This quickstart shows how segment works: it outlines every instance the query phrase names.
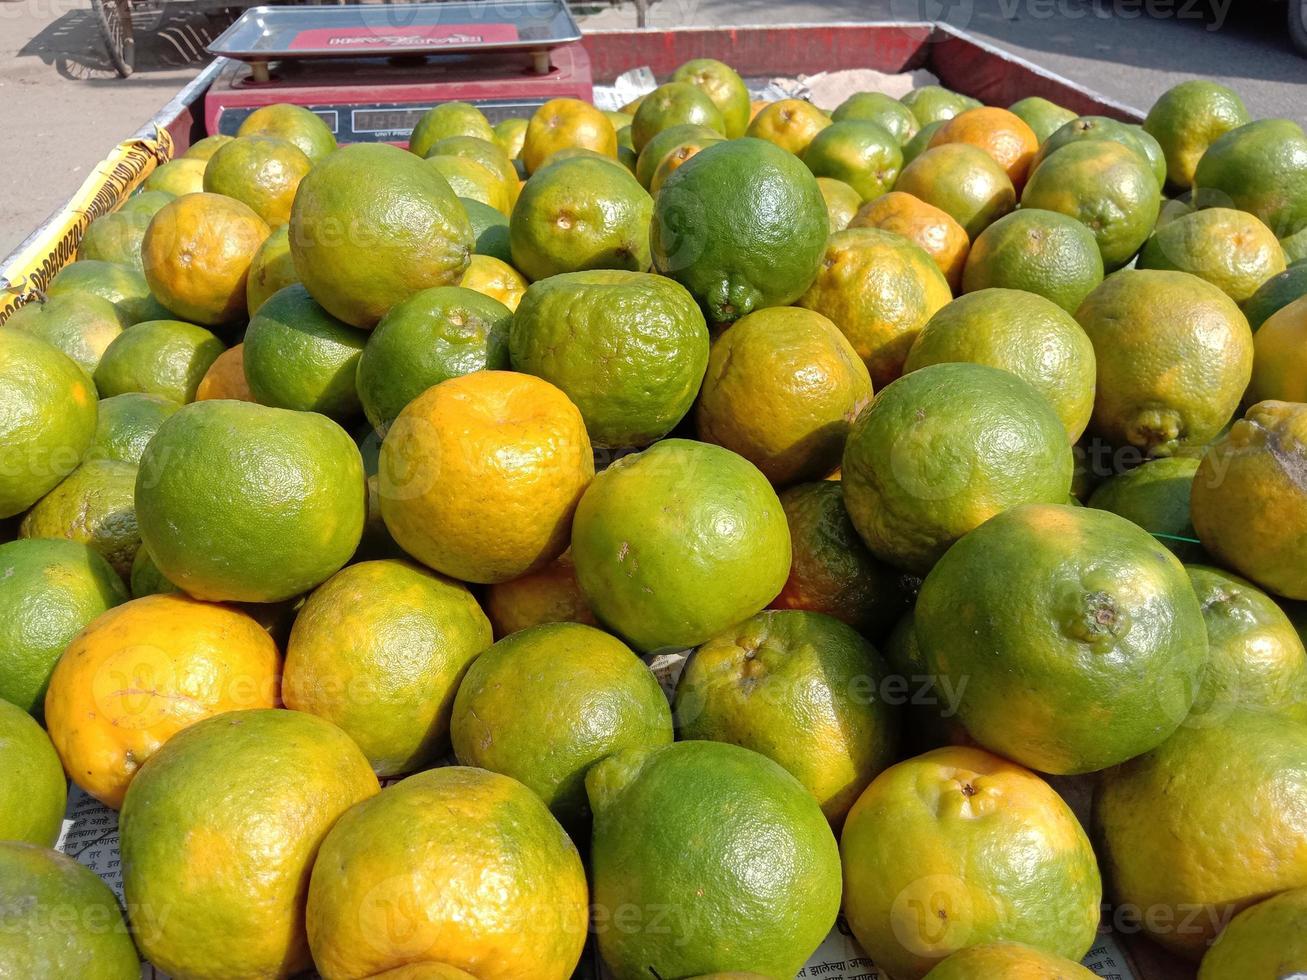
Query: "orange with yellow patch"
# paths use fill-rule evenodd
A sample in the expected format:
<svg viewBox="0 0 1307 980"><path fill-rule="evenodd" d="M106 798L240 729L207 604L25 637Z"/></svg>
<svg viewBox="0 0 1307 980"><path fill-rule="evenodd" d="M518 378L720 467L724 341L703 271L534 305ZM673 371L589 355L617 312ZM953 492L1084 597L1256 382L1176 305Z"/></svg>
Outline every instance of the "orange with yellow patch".
<svg viewBox="0 0 1307 980"><path fill-rule="evenodd" d="M753 117L746 132L747 136L766 140L800 156L817 134L831 124L831 119L811 103L796 99L787 99L763 105Z"/></svg>
<svg viewBox="0 0 1307 980"><path fill-rule="evenodd" d="M898 233L919 246L934 260L954 293L960 292L961 280L970 245L966 230L946 212L905 192L892 191L864 204L850 222L848 227L874 227Z"/></svg>
<svg viewBox="0 0 1307 980"><path fill-rule="evenodd" d="M378 488L383 519L399 546L431 568L464 581L482 583L505 582L543 567L566 550L574 508L594 475L592 448L580 412L561 390L539 378L507 371L481 371L445 381L421 394L406 407L388 431L380 453Z"/></svg>
<svg viewBox="0 0 1307 980"><path fill-rule="evenodd" d="M480 769L450 766L413 775L345 814L323 841L308 893L307 929L314 962L326 979L366 977L417 961L430 960L456 967L482 980L567 980L579 960L588 930L588 892L584 870L574 845L540 800L517 780Z"/></svg>
<svg viewBox="0 0 1307 980"><path fill-rule="evenodd" d="M1080 960L1093 943L1099 920L1101 881L1094 853L1075 815L1052 788L1032 772L975 747L945 747L892 766L874 780L850 811L840 842L845 878L844 907L851 930L876 963L896 978L921 978L938 962L956 950L994 940L1022 941L1073 960Z"/></svg>
<svg viewBox="0 0 1307 980"><path fill-rule="evenodd" d="M244 343L233 346L221 354L210 366L196 389L196 401L216 399L225 399L252 402L256 401L250 389L244 373Z"/></svg>
<svg viewBox="0 0 1307 980"><path fill-rule="evenodd" d="M528 287L526 279L508 263L489 255L473 254L459 284L498 301L510 310L515 311Z"/></svg>
<svg viewBox="0 0 1307 980"><path fill-rule="evenodd" d="M208 716L239 709L275 707L279 701L280 662L275 643L251 616L230 607L196 600L181 594L159 594L134 600L103 613L71 642L54 669L45 701L45 717L49 733L69 777L88 793L116 810L138 768L174 734Z"/></svg>
<svg viewBox="0 0 1307 980"><path fill-rule="evenodd" d="M546 101L532 116L527 127L521 153L521 158L528 173L534 173L553 153L566 148L580 148L592 150L612 159L617 159L617 143L616 132L612 124L602 111L585 102L570 98L559 98Z"/></svg>
<svg viewBox="0 0 1307 980"><path fill-rule="evenodd" d="M965 143L981 149L1005 170L1018 194L1024 185L1033 159L1039 147L1039 141L1032 129L1019 117L1004 108L981 106L961 113L944 123L931 138L929 146L934 147L949 143Z"/></svg>
<svg viewBox="0 0 1307 980"><path fill-rule="evenodd" d="M247 205L217 193L187 194L165 205L153 218L141 243L144 275L152 293L165 307L185 320L209 327L242 319L247 313L246 289L249 270L256 254L272 232L268 224Z"/></svg>

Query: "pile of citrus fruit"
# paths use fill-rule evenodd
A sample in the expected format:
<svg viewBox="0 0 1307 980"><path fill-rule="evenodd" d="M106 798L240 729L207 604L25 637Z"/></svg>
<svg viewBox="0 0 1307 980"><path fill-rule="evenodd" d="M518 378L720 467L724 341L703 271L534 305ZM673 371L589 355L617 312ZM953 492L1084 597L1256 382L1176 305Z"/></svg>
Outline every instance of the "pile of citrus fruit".
<svg viewBox="0 0 1307 980"><path fill-rule="evenodd" d="M418 123L409 146L344 146L306 109L274 105L159 168L118 211L91 224L76 260L0 331L0 976L134 978L144 958L172 977L565 980L596 956L614 979L794 978L842 915L852 936L893 980L1079 976L1103 919L1157 942L1205 980L1268 980L1307 970L1307 372L1307 136L1291 121L1251 119L1234 91L1193 80L1166 92L1139 126L1027 98L1004 110L934 86L900 99L862 91L828 114L801 100L758 103L727 65L700 59L619 113L567 98L494 125L472 104L439 104ZM55 851L69 780L119 813L125 909L89 870Z"/></svg>

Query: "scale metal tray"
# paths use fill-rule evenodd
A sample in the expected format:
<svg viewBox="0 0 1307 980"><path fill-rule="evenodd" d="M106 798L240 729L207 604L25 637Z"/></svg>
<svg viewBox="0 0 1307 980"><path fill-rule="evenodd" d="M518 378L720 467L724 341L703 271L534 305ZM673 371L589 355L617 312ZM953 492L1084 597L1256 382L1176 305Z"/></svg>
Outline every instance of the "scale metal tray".
<svg viewBox="0 0 1307 980"><path fill-rule="evenodd" d="M286 59L415 56L518 50L539 54L581 40L582 34L564 0L499 0L495 2L399 3L352 5L261 6L250 8L236 23L206 47L211 54L245 62L264 62Z"/></svg>

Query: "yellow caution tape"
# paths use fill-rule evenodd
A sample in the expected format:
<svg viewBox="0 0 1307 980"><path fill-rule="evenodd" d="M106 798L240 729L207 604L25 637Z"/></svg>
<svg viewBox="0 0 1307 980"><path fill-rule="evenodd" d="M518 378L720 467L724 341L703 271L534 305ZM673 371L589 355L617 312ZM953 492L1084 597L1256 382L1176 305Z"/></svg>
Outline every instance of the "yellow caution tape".
<svg viewBox="0 0 1307 980"><path fill-rule="evenodd" d="M173 152L173 139L167 131L158 128L154 137L136 137L119 144L109 156L97 166L64 208L50 218L38 233L24 242L0 271L0 325L20 306L41 296L57 273L74 258L89 222L115 210L160 164L169 160Z"/></svg>

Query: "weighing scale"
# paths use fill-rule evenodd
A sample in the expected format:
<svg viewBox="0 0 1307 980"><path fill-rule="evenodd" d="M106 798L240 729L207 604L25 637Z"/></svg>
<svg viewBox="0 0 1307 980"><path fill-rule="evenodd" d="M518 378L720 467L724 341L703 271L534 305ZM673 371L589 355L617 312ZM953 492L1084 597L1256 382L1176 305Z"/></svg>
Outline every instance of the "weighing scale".
<svg viewBox="0 0 1307 980"><path fill-rule="evenodd" d="M405 144L416 122L434 105L455 99L477 105L493 123L512 116L526 117L547 100L564 96L590 101L593 94L589 58L580 42L581 32L563 0L471 2L321 6L263 6L251 8L207 48L211 53L231 60L204 96L206 132L234 135L245 118L261 106L286 102L307 107L326 121L340 143L385 142Z"/></svg>

